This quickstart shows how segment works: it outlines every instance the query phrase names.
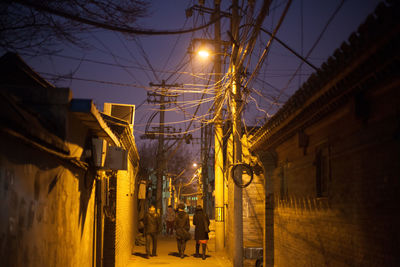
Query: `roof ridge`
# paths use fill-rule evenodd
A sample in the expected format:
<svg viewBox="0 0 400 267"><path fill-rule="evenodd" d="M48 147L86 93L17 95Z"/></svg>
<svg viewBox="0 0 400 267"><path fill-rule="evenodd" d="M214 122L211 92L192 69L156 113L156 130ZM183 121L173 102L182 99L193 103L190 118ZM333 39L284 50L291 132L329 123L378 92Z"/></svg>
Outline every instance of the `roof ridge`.
<svg viewBox="0 0 400 267"><path fill-rule="evenodd" d="M383 1L377 6L372 14L368 15L365 21L358 27L357 31L353 32L348 38L348 42L344 41L339 48L334 51L333 55L326 60L317 71L312 74L302 85L270 119L254 134L250 141L252 143L260 139L267 130L270 131L276 127L297 110L312 96L322 89L327 84L345 67L371 46L370 43L375 40L383 37L395 28L396 24L396 16L399 16L399 2L393 0L389 0L386 5Z"/></svg>

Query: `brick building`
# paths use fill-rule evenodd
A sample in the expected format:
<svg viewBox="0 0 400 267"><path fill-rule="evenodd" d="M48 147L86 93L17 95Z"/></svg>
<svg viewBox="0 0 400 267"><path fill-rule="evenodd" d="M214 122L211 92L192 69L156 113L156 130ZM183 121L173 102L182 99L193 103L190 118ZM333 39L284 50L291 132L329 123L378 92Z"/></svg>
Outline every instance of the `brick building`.
<svg viewBox="0 0 400 267"><path fill-rule="evenodd" d="M135 182L138 164L138 157L132 133L131 127L119 122L118 126L102 116L91 100L73 99L69 88L56 88L38 75L17 55L9 53L0 58L0 205L1 209L0 222L0 253L4 266L126 266L127 259L133 249L136 224L132 222L134 216ZM112 150L115 155L127 155L126 160L118 161L108 150ZM111 158L125 166L121 167L107 163ZM111 249L103 244L110 240ZM109 221L115 221L114 225L110 226Z"/></svg>
<svg viewBox="0 0 400 267"><path fill-rule="evenodd" d="M133 252L135 243L135 239L138 233L138 185L139 157L132 130L132 125L123 119L105 114L101 115L121 142L121 147L128 151L127 156L127 166L126 170L113 172L107 171L104 173L108 178L103 181L109 181L104 191L109 194L104 198L111 206L112 215L106 214L104 218L104 266L126 266Z"/></svg>
<svg viewBox="0 0 400 267"><path fill-rule="evenodd" d="M400 240L398 204L400 199L400 76L399 69L400 26L398 22L399 2L390 1L389 7L382 3L358 30L322 66L254 136L250 138L250 150L257 155L263 164L265 179L265 221L264 266L398 266L400 262L399 246Z"/></svg>

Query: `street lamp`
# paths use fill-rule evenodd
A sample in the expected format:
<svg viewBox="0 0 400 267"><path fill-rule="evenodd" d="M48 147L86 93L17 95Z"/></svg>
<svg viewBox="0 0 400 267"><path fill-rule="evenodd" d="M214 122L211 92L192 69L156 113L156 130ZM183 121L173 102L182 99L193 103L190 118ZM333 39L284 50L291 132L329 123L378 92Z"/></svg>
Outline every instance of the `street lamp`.
<svg viewBox="0 0 400 267"><path fill-rule="evenodd" d="M199 57L205 60L206 59L210 56L210 52L207 50L203 48L203 49L198 50L197 55L198 53Z"/></svg>
<svg viewBox="0 0 400 267"><path fill-rule="evenodd" d="M223 140L222 118L220 104L222 107L222 90L220 81L222 78L221 72L222 68L222 60L221 56L224 55L220 49L223 44L226 48L230 46L230 42L224 41L221 40L221 36L220 21L215 22L214 39L193 39L191 45L191 51L202 51L205 49L194 49L196 42L200 43L199 48L205 48L205 43L213 46L212 52L214 63L215 96L215 111L214 127L215 131L214 138L214 161L215 205L215 237L216 243L215 247L216 251L221 251L224 249L225 233L225 223L224 200L223 153L222 145ZM215 10L216 14L220 14L220 9L219 2L215 1ZM207 203L207 192L204 196L204 201L203 206L206 213L207 211L205 203ZM210 57L210 51L207 58L206 53L201 53L199 56L205 59ZM203 177L207 177L208 168L206 164L204 172L207 173Z"/></svg>

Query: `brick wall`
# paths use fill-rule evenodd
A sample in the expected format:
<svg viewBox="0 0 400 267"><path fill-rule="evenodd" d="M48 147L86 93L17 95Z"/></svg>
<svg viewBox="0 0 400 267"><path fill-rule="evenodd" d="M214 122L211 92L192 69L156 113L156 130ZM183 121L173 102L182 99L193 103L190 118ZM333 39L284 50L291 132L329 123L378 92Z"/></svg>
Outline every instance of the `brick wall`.
<svg viewBox="0 0 400 267"><path fill-rule="evenodd" d="M276 148L277 165L272 174L275 199L274 220L274 265L279 266L397 266L400 262L398 251L400 236L397 226L400 222L397 205L400 191L399 175L400 171L399 104L400 95L398 86L392 84L375 91L370 91L367 95L371 111L367 121L358 119L354 111L354 102L350 101L323 120L305 129L305 133L309 136L309 144L304 155L304 149L299 147L298 136L294 136ZM322 196L317 195L316 173L317 151L326 150L329 166Z"/></svg>
<svg viewBox="0 0 400 267"><path fill-rule="evenodd" d="M136 159L132 159L128 156L128 170L124 171L119 171L115 173L108 173L109 179L108 193L109 201L109 208L112 216L105 216L104 231L104 267L127 266L133 252L137 233L137 192L136 188L138 167Z"/></svg>
<svg viewBox="0 0 400 267"><path fill-rule="evenodd" d="M255 176L252 183L248 187L243 190L243 239L244 247L262 247L263 243L263 236L264 214L264 192L262 180L260 182L259 176Z"/></svg>
<svg viewBox="0 0 400 267"><path fill-rule="evenodd" d="M244 247L263 247L263 235L265 208L264 201L265 197L264 182L264 174L258 175L254 174L253 180L249 186L243 189L243 239ZM258 161L256 157L250 155L246 136L243 136L242 141L242 154L243 152L242 161L255 166ZM243 174L243 181L249 181L249 175Z"/></svg>
<svg viewBox="0 0 400 267"><path fill-rule="evenodd" d="M116 218L115 242L116 250L116 266L125 267L130 259L134 244L137 228L137 203L134 199L135 194L134 190L135 178L135 174L131 164L128 171L119 171L117 179L117 195Z"/></svg>
<svg viewBox="0 0 400 267"><path fill-rule="evenodd" d="M103 250L104 256L104 267L127 266L134 250L135 240L138 233L137 202L137 190L139 161L135 141L130 127L121 128L120 126L112 125L112 130L117 133L123 149L127 152L127 170L109 170L104 173L106 183L104 188L106 199L103 205L105 205L104 222L104 246Z"/></svg>
<svg viewBox="0 0 400 267"><path fill-rule="evenodd" d="M104 243L103 250L103 267L114 267L116 259L116 220L115 216L116 212L116 193L117 183L116 176L108 174L110 177L106 178L108 182L108 187L104 189L106 190L108 195L108 201L106 209L110 212L105 213L104 222L104 238L103 245Z"/></svg>
<svg viewBox="0 0 400 267"><path fill-rule="evenodd" d="M251 184L242 190L243 223L243 247L263 247L263 235L265 210L264 199L265 194L264 185L264 177L262 173L260 176L255 175ZM225 188L227 209L225 229L226 227L226 239L225 243L228 254L231 259L233 258L233 244L236 231L233 226L234 200L234 187L235 185L230 177L229 177L226 189ZM242 158L243 162L250 163L251 161L253 166L257 162L257 158L253 156L250 156L246 136L244 136L242 140L242 151L243 155ZM228 158L226 165L230 165L232 154L232 138L230 138L228 142L227 152ZM254 266L254 261L245 261L243 266ZM243 174L243 181L249 181L249 175Z"/></svg>

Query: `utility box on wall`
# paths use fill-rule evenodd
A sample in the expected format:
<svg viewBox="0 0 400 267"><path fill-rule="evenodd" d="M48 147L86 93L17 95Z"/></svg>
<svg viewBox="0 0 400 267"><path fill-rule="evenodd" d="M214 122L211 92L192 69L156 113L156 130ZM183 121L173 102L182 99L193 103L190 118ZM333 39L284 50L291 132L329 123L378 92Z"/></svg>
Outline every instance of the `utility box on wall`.
<svg viewBox="0 0 400 267"><path fill-rule="evenodd" d="M105 141L101 139L97 138L92 138L92 154L94 166L95 166L100 168L104 166L104 162L105 158L104 153L105 155Z"/></svg>
<svg viewBox="0 0 400 267"><path fill-rule="evenodd" d="M110 170L127 170L127 151L119 147L112 146L108 146L105 160L104 167L103 169Z"/></svg>

